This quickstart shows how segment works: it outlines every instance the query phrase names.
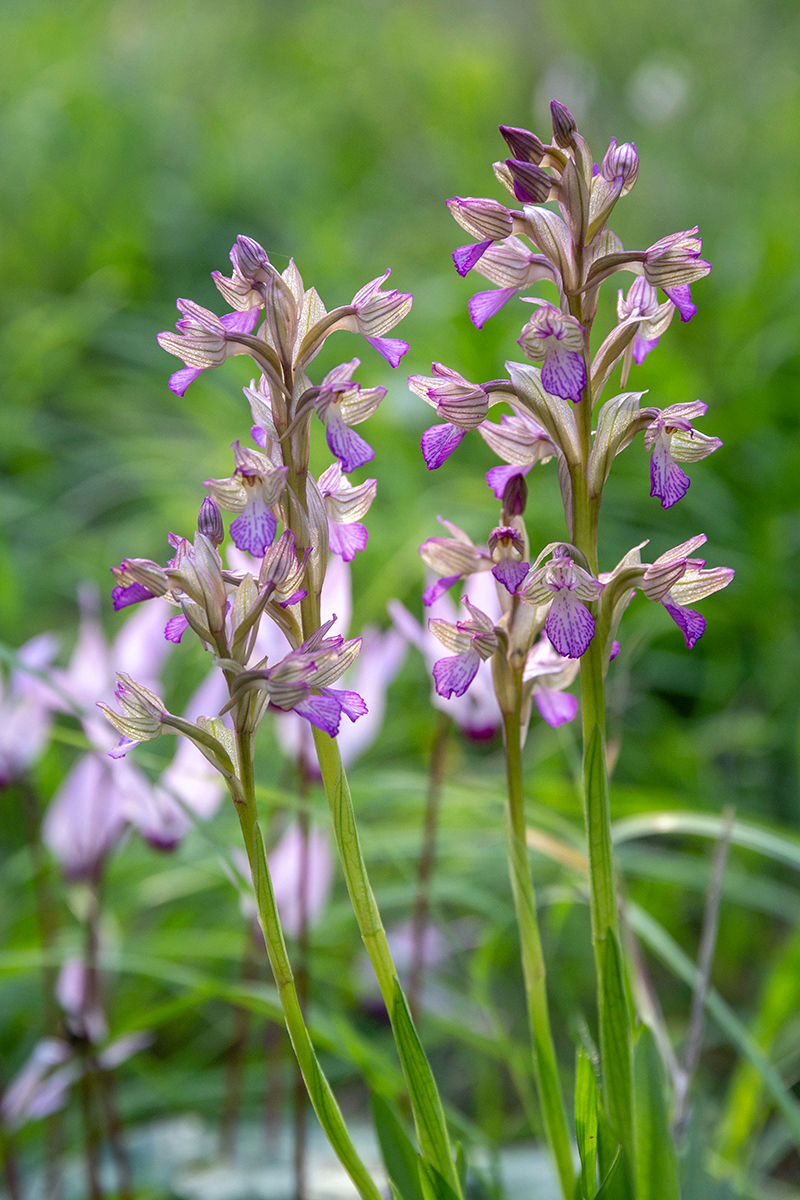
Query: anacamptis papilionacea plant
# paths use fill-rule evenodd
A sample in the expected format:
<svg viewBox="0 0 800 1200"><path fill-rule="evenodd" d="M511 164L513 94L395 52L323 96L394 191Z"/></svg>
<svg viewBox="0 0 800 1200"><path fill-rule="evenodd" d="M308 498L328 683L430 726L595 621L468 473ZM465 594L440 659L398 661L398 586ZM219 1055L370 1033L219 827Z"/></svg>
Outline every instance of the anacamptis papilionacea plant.
<svg viewBox="0 0 800 1200"><path fill-rule="evenodd" d="M447 521L450 537L431 537L419 550L426 565L442 577L424 593L428 605L464 577L489 570L497 582L503 615L497 622L463 596L464 619L453 624L433 619L430 626L450 653L434 665L434 683L441 696L464 695L483 660L491 660L495 690L504 719L508 790L507 843L540 1101L565 1200L577 1194L571 1146L550 1024L542 950L525 839L521 746L529 724L533 689L546 670L569 680L569 664L580 661L583 738L583 794L589 862L591 921L597 977L601 1119L601 1181L617 1155L616 1186L649 1195L643 1181L650 1150L637 1145L644 1118L634 1102L634 1042L619 921L606 762L604 680L617 651L620 620L637 591L664 608L692 648L703 633L706 620L691 606L731 582L732 570L706 567L697 554L706 539L702 534L643 562L646 543L633 547L612 570L600 570L597 535L603 488L615 459L640 433L650 454L650 494L668 508L684 496L691 482L680 465L705 458L722 444L692 425L707 409L701 401L675 403L662 408L642 404L645 392L624 391L603 399L618 366L624 390L633 366L642 364L677 314L685 322L696 313L689 287L710 272L696 228L668 235L642 251L628 251L607 224L618 201L632 191L640 163L634 144L611 142L598 167L569 110L552 102L553 141L547 145L527 129L499 127L511 156L493 165L495 175L516 200L513 208L488 198L455 198L447 204L457 223L478 241L452 253L460 276L475 270L495 285L470 299L469 312L477 328L517 296L533 307L517 341L527 362L506 362L506 376L478 385L438 362L431 377L412 376L410 386L443 420L423 434L422 450L429 469L437 469L455 452L467 431L476 430L503 463L487 472L487 483L502 508L483 548ZM565 513L566 539L533 550L524 519L529 471L554 459ZM600 287L620 272L634 275L628 291L618 290L616 325L603 337L593 337ZM551 689L543 717L556 725L570 716ZM674 1156L669 1156L659 1196L677 1195ZM582 1163L582 1196L594 1197L596 1163ZM498 422L486 419L495 404L506 407ZM546 298L524 294L541 284ZM582 1155L592 1139L578 1138ZM592 1071L578 1077L584 1089Z"/></svg>

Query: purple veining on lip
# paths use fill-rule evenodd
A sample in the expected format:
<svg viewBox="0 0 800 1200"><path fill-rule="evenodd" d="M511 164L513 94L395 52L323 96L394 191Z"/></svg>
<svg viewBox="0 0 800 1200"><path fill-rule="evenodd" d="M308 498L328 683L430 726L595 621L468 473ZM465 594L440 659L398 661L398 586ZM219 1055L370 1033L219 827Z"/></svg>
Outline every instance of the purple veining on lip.
<svg viewBox="0 0 800 1200"><path fill-rule="evenodd" d="M463 439L466 431L448 423L430 427L422 436L421 445L424 459L429 470L438 469L454 452L458 447Z"/></svg>

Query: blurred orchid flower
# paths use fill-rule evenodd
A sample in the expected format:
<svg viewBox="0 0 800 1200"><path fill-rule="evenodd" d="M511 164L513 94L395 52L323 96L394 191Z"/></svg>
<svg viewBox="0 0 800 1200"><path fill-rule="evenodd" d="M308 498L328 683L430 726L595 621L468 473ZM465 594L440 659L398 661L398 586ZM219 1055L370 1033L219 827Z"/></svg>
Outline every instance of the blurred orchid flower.
<svg viewBox="0 0 800 1200"><path fill-rule="evenodd" d="M442 697L434 688L431 695L433 706L450 716L458 727L468 736L476 740L487 740L494 736L502 726L502 717L494 692L490 662L482 661L468 691L462 696ZM392 599L387 606L395 627L407 641L418 649L425 659L428 670L432 672L434 663L441 658L441 644L432 632L417 621L401 602ZM495 582L490 573L478 572L465 578L465 590L477 606L498 622L502 614ZM458 620L456 606L448 594L440 594L427 610L431 618L454 623Z"/></svg>
<svg viewBox="0 0 800 1200"><path fill-rule="evenodd" d="M172 849L181 839L191 822L179 800L203 820L213 814L224 792L220 778L192 744L182 739L172 761L155 786L142 770L124 759L109 759L118 738L95 706L98 700L113 699L116 672L132 674L148 688L158 687L158 673L172 645L162 634L171 607L159 598L134 611L109 647L97 614L96 592L81 590L81 622L78 640L67 668L51 672L59 691L47 690L50 709L70 712L68 698L80 712L84 733L94 749L78 759L57 790L43 819L42 837L69 879L93 879L130 822L149 843L160 849ZM226 696L224 678L216 670L191 698L185 715L193 720L202 713L216 715Z"/></svg>
<svg viewBox="0 0 800 1200"><path fill-rule="evenodd" d="M14 781L38 760L48 741L52 719L52 714L47 698L48 687L23 669L41 670L47 667L58 650L59 642L54 635L44 634L30 640L19 649L17 656L23 667L14 669L5 683L0 672L0 788Z"/></svg>

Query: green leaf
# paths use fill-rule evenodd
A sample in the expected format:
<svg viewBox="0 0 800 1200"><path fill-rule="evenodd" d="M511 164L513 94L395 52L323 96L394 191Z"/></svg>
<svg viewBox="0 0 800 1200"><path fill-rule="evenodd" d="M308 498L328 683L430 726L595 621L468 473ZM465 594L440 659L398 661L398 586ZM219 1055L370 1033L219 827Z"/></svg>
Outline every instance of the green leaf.
<svg viewBox="0 0 800 1200"><path fill-rule="evenodd" d="M396 1040L414 1111L418 1138L423 1157L436 1169L457 1198L460 1193L458 1178L450 1153L444 1113L428 1061L409 1012L405 996L399 983L395 978L392 1020Z"/></svg>
<svg viewBox="0 0 800 1200"><path fill-rule="evenodd" d="M433 1165L420 1154L418 1161L419 1175L425 1200L458 1200L458 1196L449 1183Z"/></svg>
<svg viewBox="0 0 800 1200"><path fill-rule="evenodd" d="M633 1147L633 1079L630 1023L623 971L622 955L617 938L608 932L601 945L601 975L599 993L599 1009L601 1052L602 1096L603 1106L610 1125L625 1149Z"/></svg>
<svg viewBox="0 0 800 1200"><path fill-rule="evenodd" d="M575 1108L576 1137L581 1164L581 1183L583 1200L594 1200L597 1190L598 1091L593 1065L587 1054L579 1049L576 1058Z"/></svg>
<svg viewBox="0 0 800 1200"><path fill-rule="evenodd" d="M637 1200L679 1200L678 1170L674 1144L669 1124L665 1090L665 1076L661 1059L653 1034L647 1026L642 1026L634 1051L635 1123L635 1155L637 1190Z"/></svg>
<svg viewBox="0 0 800 1200"><path fill-rule="evenodd" d="M416 1150L395 1108L382 1096L373 1093L372 1108L375 1127L385 1167L394 1191L400 1200L423 1200L423 1192L420 1184Z"/></svg>
<svg viewBox="0 0 800 1200"><path fill-rule="evenodd" d="M643 837L681 833L706 837L718 842L723 826L723 818L715 815L689 812L658 812L616 821L612 828L612 837L615 844ZM736 820L733 825L730 837L731 844L743 846L800 871L800 839L784 833L777 833L763 826Z"/></svg>

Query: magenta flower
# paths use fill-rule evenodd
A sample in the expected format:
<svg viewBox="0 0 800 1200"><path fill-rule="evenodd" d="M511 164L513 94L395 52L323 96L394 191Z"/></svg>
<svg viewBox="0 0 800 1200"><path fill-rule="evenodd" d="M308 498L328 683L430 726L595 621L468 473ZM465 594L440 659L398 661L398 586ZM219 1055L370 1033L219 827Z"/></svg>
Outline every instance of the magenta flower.
<svg viewBox="0 0 800 1200"><path fill-rule="evenodd" d="M580 658L585 652L594 635L595 629L594 619L584 602L596 600L605 586L565 555L556 554L549 563L532 572L521 591L522 598L526 603L538 605L549 604L544 630L557 652L567 658Z"/></svg>
<svg viewBox="0 0 800 1200"><path fill-rule="evenodd" d="M375 497L377 481L369 478L357 486L350 485L340 463L336 462L319 477L318 486L324 501L328 522L330 551L348 562L352 561L357 553L365 549L368 539L368 531L359 519L366 515Z"/></svg>
<svg viewBox="0 0 800 1200"><path fill-rule="evenodd" d="M489 552L495 564L492 568L492 575L512 595L517 593L528 574L529 563L521 561L524 551L524 544L521 536L515 527L497 527L492 532L488 541Z"/></svg>
<svg viewBox="0 0 800 1200"><path fill-rule="evenodd" d="M433 377L409 376L409 386L412 391L436 409L438 415L445 419L446 424L433 426L423 434L421 445L426 464L430 470L439 468L459 445L466 431L477 428L486 418L490 401L487 392L479 385L471 383L457 372L439 363L432 363L432 369L434 373Z"/></svg>
<svg viewBox="0 0 800 1200"><path fill-rule="evenodd" d="M336 324L336 328L346 328L363 335L366 341L384 357L393 368L397 367L403 355L409 351L408 343L398 339L388 338L384 335L406 316L412 305L413 297L393 289L384 292L380 286L392 272L388 268L383 275L371 281L356 293L351 303L352 315L345 316Z"/></svg>
<svg viewBox="0 0 800 1200"><path fill-rule="evenodd" d="M467 534L456 525L440 516L437 520L452 534L450 538L430 537L418 549L424 564L443 576L423 593L423 604L428 608L457 581L478 571L493 569L493 561L487 553L477 548Z"/></svg>
<svg viewBox="0 0 800 1200"><path fill-rule="evenodd" d="M274 466L267 456L258 451L241 446L238 440L232 444L236 469L234 475L227 479L210 479L203 482L220 508L239 514L230 526L230 534L236 546L256 557L262 557L275 538L278 523L273 509L285 487L287 468Z"/></svg>
<svg viewBox="0 0 800 1200"><path fill-rule="evenodd" d="M48 686L26 671L25 667L40 671L48 667L59 648L59 640L52 634L42 634L28 641L18 650L18 658L22 666L12 671L7 687L0 672L0 789L19 778L39 759L48 742L52 723L52 694Z"/></svg>
<svg viewBox="0 0 800 1200"><path fill-rule="evenodd" d="M649 353L656 348L673 315L675 307L671 301L664 304L659 303L657 290L642 276L637 276L625 297L620 289L618 293L617 311L620 321L639 319L641 323L632 342L631 356L637 365L641 365Z"/></svg>
<svg viewBox="0 0 800 1200"><path fill-rule="evenodd" d="M435 618L429 619L429 628L445 647L456 651L455 655L438 660L433 666L433 674L436 690L442 697L463 696L477 674L481 662L490 658L499 645L494 623L488 615L471 604L468 597L464 595L462 602L471 614L468 621L458 621L454 624Z"/></svg>
<svg viewBox="0 0 800 1200"><path fill-rule="evenodd" d="M176 303L183 316L176 324L176 334L165 330L156 336L161 347L184 361L186 367L171 375L168 387L177 395L182 396L190 384L206 370L219 366L230 356L249 352L248 348L236 340L236 335L250 335L258 322L259 312L257 307L231 313L221 317L189 300L179 299Z"/></svg>
<svg viewBox="0 0 800 1200"><path fill-rule="evenodd" d="M580 666L576 659L561 656L544 632L529 652L523 672L523 684L531 687L533 699L542 718L552 727L558 727L575 719L578 711L578 698L563 690L574 682Z"/></svg>
<svg viewBox="0 0 800 1200"><path fill-rule="evenodd" d="M524 512L527 498L527 486L524 479L534 464L547 462L557 451L547 432L531 417L520 409L511 415L503 414L499 425L485 420L479 428L480 435L495 453L509 465L491 468L486 474L486 481L496 498L502 502L504 512L509 516L518 516Z"/></svg>
<svg viewBox="0 0 800 1200"><path fill-rule="evenodd" d="M456 725L470 738L477 741L485 741L495 736L503 722L495 694L490 661L482 660L468 691L459 696L453 693L449 698L442 697L434 687L432 691L432 702L436 708L450 715ZM423 656L430 672L440 657L441 645L434 633L421 625L399 601L393 599L387 606L396 628ZM502 613L492 575L488 571L466 577L465 589L495 623L500 620ZM430 616L454 626L458 618L455 605L449 595L441 595L430 607Z"/></svg>
<svg viewBox="0 0 800 1200"><path fill-rule="evenodd" d="M513 225L513 217L509 210L492 199L464 198L457 197L447 201L447 207L456 220L466 231L479 239L478 244L461 247L453 252L453 259L459 274L464 276L473 268L493 242L503 239L512 233Z"/></svg>
<svg viewBox="0 0 800 1200"><path fill-rule="evenodd" d="M683 633L687 648L692 649L706 630L706 620L701 614L689 606L728 586L736 573L731 569L722 567L705 569L705 560L690 557L706 540L705 534L699 534L662 555L644 569L641 587L647 597L661 603Z"/></svg>
<svg viewBox="0 0 800 1200"><path fill-rule="evenodd" d="M350 427L369 418L377 409L386 392L385 387L363 388L351 379L351 375L360 364L360 360L356 358L349 362L336 367L325 376L313 401L315 410L326 427L326 435L329 448L339 461L342 471L349 472L357 469L374 458L374 450Z"/></svg>
<svg viewBox="0 0 800 1200"><path fill-rule="evenodd" d="M511 236L487 248L476 268L479 273L497 285L495 289L476 293L471 298L468 306L472 323L479 329L512 298L542 279L558 284L557 274L552 264L545 255L532 252L519 237Z"/></svg>
<svg viewBox="0 0 800 1200"><path fill-rule="evenodd" d="M696 462L706 457L723 445L719 438L708 436L694 429L691 419L705 415L708 406L700 401L671 405L664 410L655 410L658 414L644 432L645 447L651 451L651 495L659 498L663 508L671 507L685 495L690 485L690 479L679 466L677 462Z"/></svg>
<svg viewBox="0 0 800 1200"><path fill-rule="evenodd" d="M712 265L701 259L702 239L693 236L699 232L696 226L689 230L678 232L661 239L647 249L644 258L644 276L651 285L660 287L669 293L676 289L682 289L710 273ZM686 292L677 292L682 303L687 304ZM676 306L681 307L677 299L671 297Z"/></svg>
<svg viewBox="0 0 800 1200"><path fill-rule="evenodd" d="M583 351L584 346L583 329L575 318L563 314L553 306L543 303L524 327L519 343L527 357L535 362L542 361L541 380L544 389L554 395L579 403L587 380Z"/></svg>

